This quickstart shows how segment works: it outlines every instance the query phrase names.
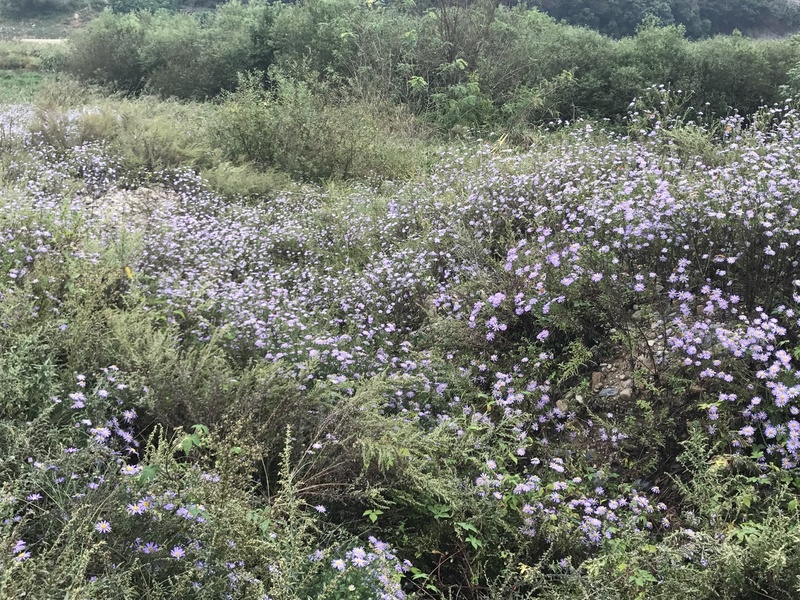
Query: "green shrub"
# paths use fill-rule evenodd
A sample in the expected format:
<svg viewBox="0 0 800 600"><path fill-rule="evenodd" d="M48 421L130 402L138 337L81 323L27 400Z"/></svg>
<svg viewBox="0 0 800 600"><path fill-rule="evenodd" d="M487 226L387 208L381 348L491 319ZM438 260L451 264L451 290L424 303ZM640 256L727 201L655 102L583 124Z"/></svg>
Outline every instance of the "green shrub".
<svg viewBox="0 0 800 600"><path fill-rule="evenodd" d="M147 90L165 97L176 97L186 99L204 99L235 87L237 72L269 66L269 54L262 46L267 43L263 36L264 23L271 23L271 6L260 4L246 6L233 2L221 7L205 19L185 14L171 14L162 10L155 14L140 12L117 15L107 10L71 39L70 52L64 60L64 70L84 81L108 86L127 95Z"/></svg>
<svg viewBox="0 0 800 600"><path fill-rule="evenodd" d="M203 24L196 18L190 15L159 15L148 28L141 52L144 68L147 74L146 85L149 90L163 97L175 97L187 99L202 99L215 96L222 90L231 90L236 86L237 72L252 69L251 58L253 48L250 30L255 27L259 12L267 9L247 8L233 2L220 7L214 14L210 23Z"/></svg>
<svg viewBox="0 0 800 600"><path fill-rule="evenodd" d="M790 80L788 73L800 58L800 49L795 42L784 40L751 40L738 36L714 38L696 43L690 48L692 59L690 66L691 86L696 98L708 103L708 110L721 116L735 109L742 115L752 114L761 106L784 100L779 88Z"/></svg>
<svg viewBox="0 0 800 600"><path fill-rule="evenodd" d="M349 65L357 53L353 30L353 25L367 9L363 4L353 0L311 0L285 7L277 13L270 31L269 43L275 50L277 65L286 73L296 77L305 77L309 73L319 73L331 78L341 78L346 72L345 65Z"/></svg>
<svg viewBox="0 0 800 600"><path fill-rule="evenodd" d="M36 139L63 153L88 142L100 142L118 158L126 173L151 174L182 166L208 167L212 151L205 136L204 125L212 107L203 105L166 102L147 96L113 102L101 100L95 96L95 106L89 108L81 104L91 97L85 90L74 90L68 80L42 87L38 94L36 112L29 126Z"/></svg>
<svg viewBox="0 0 800 600"><path fill-rule="evenodd" d="M263 91L257 74L241 78L238 90L226 96L214 123L211 134L216 144L230 160L250 162L262 168L279 168L297 178L312 180L345 179L355 177L383 179L408 176L419 166L420 144L412 135L418 131L411 118L400 109L339 101L325 91L314 93L308 84L293 82L280 76L275 77L273 91Z"/></svg>
<svg viewBox="0 0 800 600"><path fill-rule="evenodd" d="M221 162L201 172L204 180L208 182L209 187L226 198L254 199L258 200L271 197L281 192L290 191L297 186L286 173L276 170L260 170L249 164L235 165L229 162Z"/></svg>
<svg viewBox="0 0 800 600"><path fill-rule="evenodd" d="M146 29L152 17L143 15L132 15L116 16L110 10L106 10L83 30L70 39L70 54L65 61L64 67L67 72L87 82L91 83L111 86L115 89L128 93L133 93L142 89L146 80L146 73L141 54L145 39Z"/></svg>

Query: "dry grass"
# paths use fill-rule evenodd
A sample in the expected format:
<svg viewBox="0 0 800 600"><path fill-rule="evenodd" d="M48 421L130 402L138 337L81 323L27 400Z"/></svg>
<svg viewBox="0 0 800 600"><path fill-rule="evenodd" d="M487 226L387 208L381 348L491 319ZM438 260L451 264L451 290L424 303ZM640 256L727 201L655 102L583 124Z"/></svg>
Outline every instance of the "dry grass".
<svg viewBox="0 0 800 600"><path fill-rule="evenodd" d="M65 39L61 38L35 39L31 38L24 39L0 41L0 70L29 72L44 71L52 71L60 56L66 50Z"/></svg>

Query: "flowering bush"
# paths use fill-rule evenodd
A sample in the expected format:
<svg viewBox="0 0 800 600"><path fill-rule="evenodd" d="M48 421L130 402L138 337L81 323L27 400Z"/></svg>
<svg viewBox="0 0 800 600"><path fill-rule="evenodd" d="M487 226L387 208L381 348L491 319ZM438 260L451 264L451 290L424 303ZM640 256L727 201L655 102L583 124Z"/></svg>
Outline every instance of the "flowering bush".
<svg viewBox="0 0 800 600"><path fill-rule="evenodd" d="M714 164L707 164L665 133L687 124L669 119L629 138L583 122L551 132L548 146L514 154L485 144L443 151L428 177L369 188L362 184L279 195L265 204L218 194L188 167L140 174L102 142L49 141L16 125L2 129L14 154L2 176L0 206L0 433L0 596L39 588L43 597L69 589L97 599L130 596L220 598L398 598L450 592L478 598L489 593L654 597L696 578L696 598L723 588L730 598L744 589L777 597L795 583L794 553L771 544L770 530L798 537L796 473L799 445L797 364L800 240L795 112L789 104L756 117L750 128L734 117L704 130Z"/></svg>

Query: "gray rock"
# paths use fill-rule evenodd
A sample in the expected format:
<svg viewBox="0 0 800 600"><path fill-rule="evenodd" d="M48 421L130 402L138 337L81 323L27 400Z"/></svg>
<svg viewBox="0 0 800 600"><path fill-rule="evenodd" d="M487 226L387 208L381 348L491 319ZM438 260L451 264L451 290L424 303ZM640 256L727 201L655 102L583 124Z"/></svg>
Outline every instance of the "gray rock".
<svg viewBox="0 0 800 600"><path fill-rule="evenodd" d="M605 387L599 391L598 395L603 398L607 398L614 397L618 396L620 394L620 390L615 387Z"/></svg>
<svg viewBox="0 0 800 600"><path fill-rule="evenodd" d="M626 402L632 400L633 396L633 388L626 387L620 391L619 396L619 400Z"/></svg>

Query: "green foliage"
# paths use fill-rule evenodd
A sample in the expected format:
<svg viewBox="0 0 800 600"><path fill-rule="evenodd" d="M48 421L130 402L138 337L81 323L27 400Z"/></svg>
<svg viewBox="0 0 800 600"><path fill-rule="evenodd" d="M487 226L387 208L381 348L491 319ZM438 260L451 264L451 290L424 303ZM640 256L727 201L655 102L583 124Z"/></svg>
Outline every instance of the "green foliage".
<svg viewBox="0 0 800 600"><path fill-rule="evenodd" d="M39 73L22 73L11 71L0 71L0 103L16 103L24 101L30 101L34 96L36 92L45 81L45 77Z"/></svg>
<svg viewBox="0 0 800 600"><path fill-rule="evenodd" d="M132 93L141 90L146 80L146 73L141 55L145 40L145 28L151 17L131 15L117 16L109 11L104 11L83 30L70 40L70 53L64 64L66 71L87 82L108 85L127 93Z"/></svg>
<svg viewBox="0 0 800 600"><path fill-rule="evenodd" d="M788 0L747 0L740 2L725 0L646 0L598 2L591 0L535 0L533 4L554 17L575 25L588 27L617 38L633 35L639 25L647 19L656 21L663 25L679 24L684 26L693 38L722 34L729 34L738 29L756 35L767 33L779 35L795 31L800 23L800 17L796 5Z"/></svg>
<svg viewBox="0 0 800 600"><path fill-rule="evenodd" d="M64 65L66 71L85 81L109 86L130 95L147 89L164 97L194 98L199 99L214 96L235 86L238 71L268 67L268 54L254 46L254 42L265 43L257 34L266 22L270 22L271 6L263 4L244 6L238 3L228 3L203 20L191 15L181 14L139 12L119 15L106 10L71 40L71 51Z"/></svg>
<svg viewBox="0 0 800 600"><path fill-rule="evenodd" d="M705 410L725 406L714 387L666 352L679 312L663 291L671 274L665 237L629 245L617 236L642 226L623 198L681 206L698 230L686 232L699 288L723 266L708 260L726 238L741 237L741 254L725 268L748 278L737 313L780 305L794 271L764 270L761 235L717 208L691 186L761 153L764 141L785 134L795 114L770 111L719 121L712 112L756 105L779 88L784 66L798 64L793 42L724 38L689 43L681 27L646 24L620 42L519 7L442 5L422 16L386 5L317 0L296 5L231 4L202 17L162 12L107 13L74 40L68 64L79 76L137 96L101 100L67 78L42 88L30 114L11 113L0 129L0 227L11 250L0 258L0 597L220 598L237 582L234 597L364 599L403 588L421 598L791 598L797 595L800 531L796 475L777 467L765 443L732 453L728 432L740 415L722 408L715 437L693 424ZM506 129L495 143L452 145L434 158L424 119L456 138ZM255 233L241 248L221 237L206 255L181 236L200 230L202 243L228 224ZM609 201L589 244L571 244L597 197ZM534 130L542 122L593 114L616 119L614 135L597 122ZM287 331L267 327L298 296L317 312L288 316ZM752 364L727 358L722 366L747 393ZM235 305L222 303L215 277L238 294ZM522 310L520 297L544 298L551 283L559 295ZM179 265L167 281L153 274L168 260ZM137 211L111 201L118 197L144 199ZM601 534L591 520L618 510ZM96 48L127 64L106 64L92 55ZM250 301L256 308L236 323L232 314ZM156 96L205 100L221 92L217 102L165 101ZM512 144L532 141L536 148L518 155ZM393 552L415 564L407 576ZM743 81L735 64L759 76ZM120 445L106 447L104 426ZM356 565L362 553L371 555L368 568ZM135 52L114 56L116 43ZM699 318L694 304L680 315Z"/></svg>
<svg viewBox="0 0 800 600"><path fill-rule="evenodd" d="M32 41L2 41L0 45L0 70L29 71L40 71L51 70L52 66L56 65L64 51L62 43L44 43Z"/></svg>
<svg viewBox="0 0 800 600"><path fill-rule="evenodd" d="M204 15L141 12L119 15L107 11L74 38L63 68L84 81L102 84L131 95L146 90L164 97L207 99L236 88L238 74L257 70L266 73L276 65L285 79L303 82L313 89L321 83L337 97L353 97L380 104L401 103L436 124L445 133L487 132L503 127L516 139L526 139L526 130L551 120L590 116L621 121L631 100L643 88L657 83L692 92L710 103L707 110L721 116L733 109L748 115L760 106L781 100L779 87L790 82L787 73L799 62L798 46L790 40L752 40L739 35L688 42L684 25L673 25L662 9L652 6L642 13L652 15L618 42L589 29L559 24L538 11L479 2L467 6L444 4L421 16L398 7L373 5L343 0L315 0L285 5L227 3Z"/></svg>
<svg viewBox="0 0 800 600"><path fill-rule="evenodd" d="M38 17L52 13L60 13L72 11L82 6L74 0L2 0L0 3L0 15L13 18L23 18Z"/></svg>
<svg viewBox="0 0 800 600"><path fill-rule="evenodd" d="M90 142L103 143L118 157L124 170L131 173L155 172L181 166L206 166L212 151L202 134L206 112L175 103L158 101L150 96L114 103L100 103L90 110L75 107L74 103L80 101L85 92L71 90L70 81L41 88L35 99L38 104L35 117L29 127L37 138L59 152L67 152L72 148Z"/></svg>
<svg viewBox="0 0 800 600"><path fill-rule="evenodd" d="M308 84L293 81L280 76L275 77L273 91L262 90L258 74L241 78L238 91L226 96L216 120L212 125L212 138L230 160L250 162L262 168L277 168L297 178L312 180L344 179L355 177L377 180L407 176L417 168L420 160L414 156L420 149L411 134L416 128L411 118L399 109L342 101L323 89L314 93Z"/></svg>
<svg viewBox="0 0 800 600"><path fill-rule="evenodd" d="M578 340L573 340L566 349L567 360L559 366L559 371L557 385L563 384L564 382L577 376L581 371L593 357L592 353Z"/></svg>
<svg viewBox="0 0 800 600"><path fill-rule="evenodd" d="M296 191L297 185L288 174L280 170L260 169L248 163L236 165L226 161L221 161L202 171L203 178L208 182L209 186L223 196L230 199L237 198L250 202L272 197L280 193Z"/></svg>
<svg viewBox="0 0 800 600"><path fill-rule="evenodd" d="M114 13L127 13L143 11L155 12L159 10L173 10L177 9L180 3L176 0L109 0L109 6Z"/></svg>
<svg viewBox="0 0 800 600"><path fill-rule="evenodd" d="M461 128L467 128L467 130L483 130L489 127L495 120L495 107L491 99L482 93L476 76L472 76L468 82L452 85L443 92L431 95L437 121L444 131L454 132Z"/></svg>
<svg viewBox="0 0 800 600"><path fill-rule="evenodd" d="M163 97L171 97L200 99L215 96L222 90L232 90L236 84L237 73L260 66L252 61L251 55L254 50L251 38L252 32L270 10L266 5L243 6L235 3L222 5L204 24L190 15L162 16L154 21L148 32L142 51L142 57L147 74L147 88Z"/></svg>

